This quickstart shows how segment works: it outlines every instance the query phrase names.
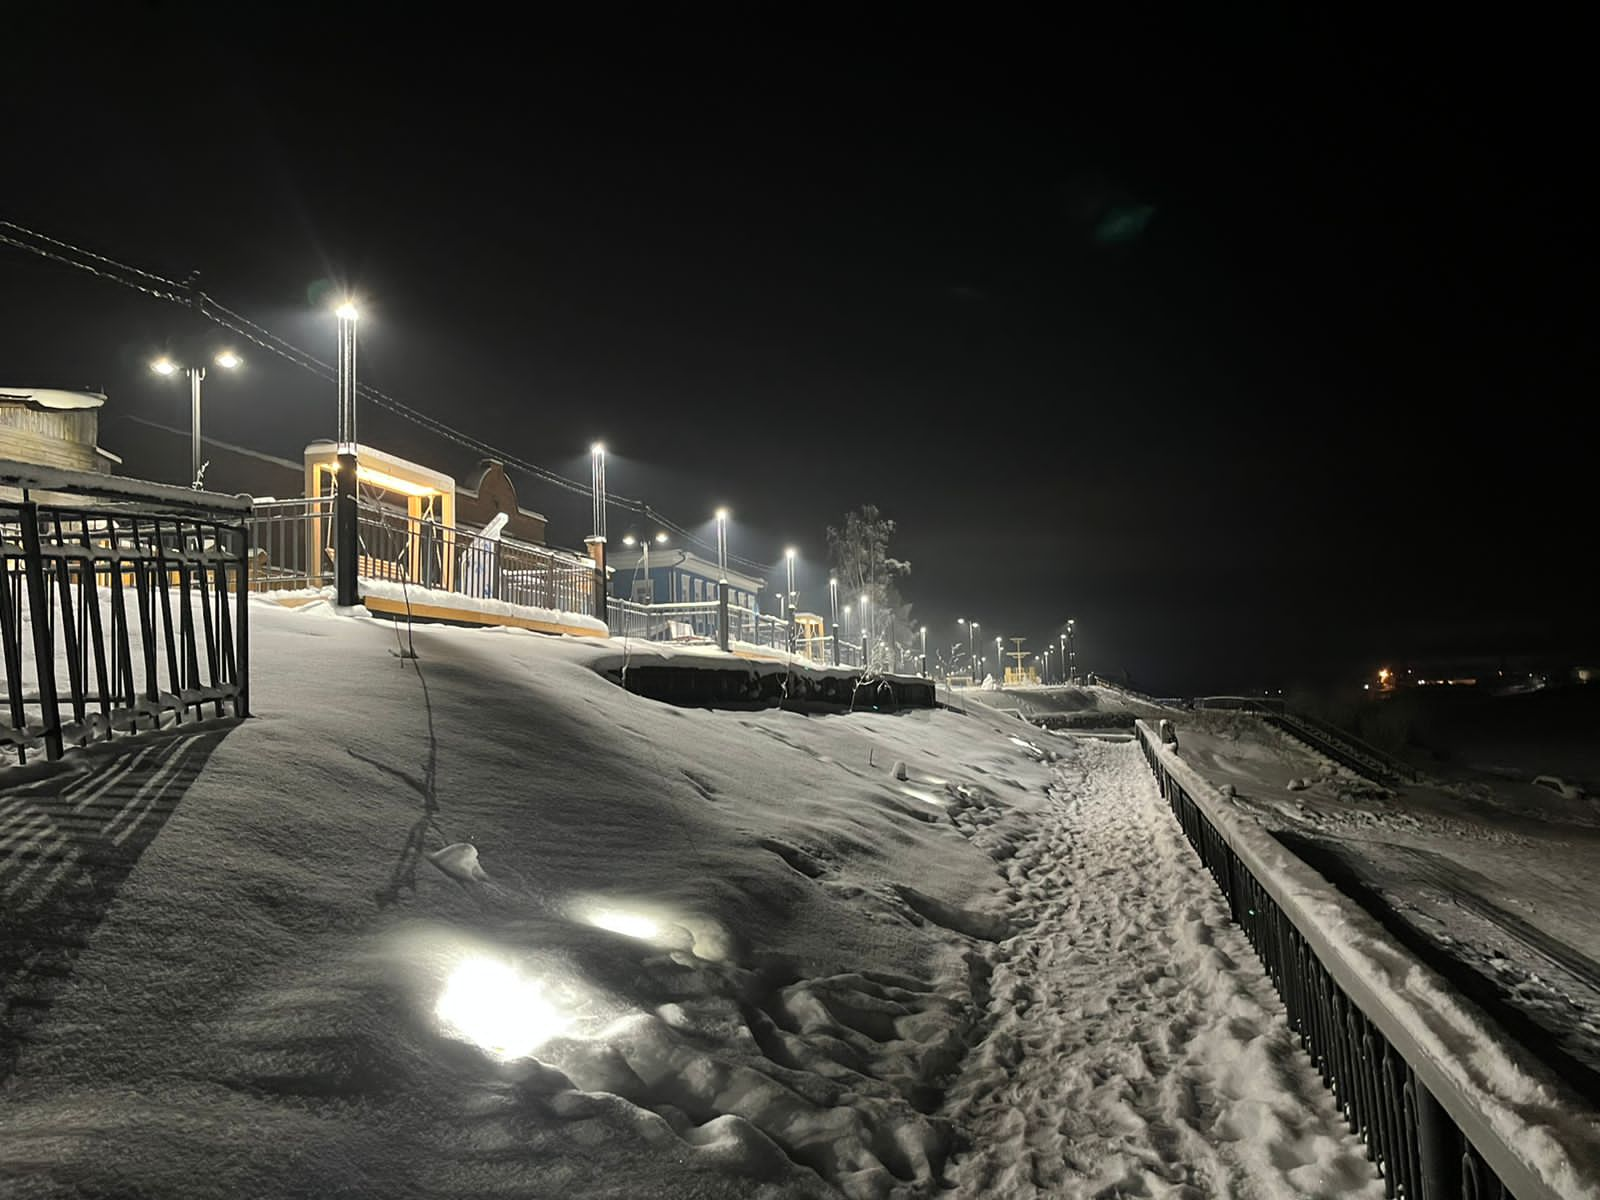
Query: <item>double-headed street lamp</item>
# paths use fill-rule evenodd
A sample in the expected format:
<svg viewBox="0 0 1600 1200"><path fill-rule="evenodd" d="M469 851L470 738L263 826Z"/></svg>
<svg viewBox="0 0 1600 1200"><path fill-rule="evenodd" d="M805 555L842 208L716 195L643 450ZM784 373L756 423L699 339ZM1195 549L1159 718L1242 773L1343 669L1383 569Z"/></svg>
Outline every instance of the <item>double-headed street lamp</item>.
<svg viewBox="0 0 1600 1200"><path fill-rule="evenodd" d="M202 382L206 376L206 368L201 365L183 366L164 355L150 362L151 370L164 378L180 373L186 374L191 382L191 487L198 489L202 487L201 432ZM215 365L229 371L238 369L244 360L229 348L215 354L212 361Z"/></svg>
<svg viewBox="0 0 1600 1200"><path fill-rule="evenodd" d="M648 586L650 598L649 603L653 603L653 581L650 574L649 555L651 544L664 545L668 542L668 535L664 532L657 532L653 538L639 537L631 533L624 535L623 544L628 547L638 546L641 550L642 560L642 567Z"/></svg>

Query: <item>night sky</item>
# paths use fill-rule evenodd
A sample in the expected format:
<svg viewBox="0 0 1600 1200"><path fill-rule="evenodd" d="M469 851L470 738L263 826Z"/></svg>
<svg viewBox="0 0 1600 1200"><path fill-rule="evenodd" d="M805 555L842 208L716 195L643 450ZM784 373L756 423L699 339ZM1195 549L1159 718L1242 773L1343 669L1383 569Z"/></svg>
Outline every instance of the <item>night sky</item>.
<svg viewBox="0 0 1600 1200"><path fill-rule="evenodd" d="M994 39L794 40L643 32L633 46L479 31L458 46L446 12L431 44L382 42L370 24L318 29L316 52L286 19L194 40L153 14L64 56L43 44L8 55L2 217L181 280L193 268L216 298L325 358L334 352L329 285L363 298L361 379L524 458L584 479L592 439L611 446L610 485L695 527L729 504L735 554L772 562L790 542L803 553L802 603L825 605L824 526L866 502L900 521L899 553L914 565L904 590L937 643L954 641L958 614L1035 642L1076 617L1081 661L1162 693L1272 685L1429 654L1594 653L1592 380L1578 339L1593 324L1579 65L1550 33L1267 26L1241 19L1099 39L1020 27ZM183 310L0 246L0 384L104 388L114 411L186 425L186 396L144 369L152 351L218 344ZM333 430L333 387L245 347L249 371L208 386L207 433L289 457ZM476 457L365 406L362 440L465 474ZM524 504L551 515L550 541L575 547L587 531L587 500L519 479ZM612 536L640 525L617 512Z"/></svg>

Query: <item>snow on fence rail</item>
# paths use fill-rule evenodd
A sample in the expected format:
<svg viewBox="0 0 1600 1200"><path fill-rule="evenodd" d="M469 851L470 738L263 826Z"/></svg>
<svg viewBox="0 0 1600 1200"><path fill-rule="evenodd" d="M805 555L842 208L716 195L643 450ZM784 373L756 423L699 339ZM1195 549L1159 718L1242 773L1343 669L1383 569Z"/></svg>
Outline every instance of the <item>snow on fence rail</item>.
<svg viewBox="0 0 1600 1200"><path fill-rule="evenodd" d="M494 611L513 613L519 608L542 613L591 614L594 610L594 568L590 560L565 551L524 543L469 526L449 526L394 510L365 499L358 505L358 580L411 586L435 595L448 594L488 603ZM334 499L330 496L256 502L249 524L250 545L256 565L253 587L259 591L320 587L334 583Z"/></svg>
<svg viewBox="0 0 1600 1200"><path fill-rule="evenodd" d="M249 713L247 498L223 496L130 479L0 462L0 634L6 715L0 722L0 744L21 763L41 747L48 761L61 758L65 747L164 727L180 720Z"/></svg>
<svg viewBox="0 0 1600 1200"><path fill-rule="evenodd" d="M1548 1070L1533 1064L1507 1035L1398 944L1374 921L1260 827L1242 817L1143 720L1136 725L1143 752L1179 823L1226 898L1284 1002L1291 1024L1353 1131L1359 1134L1384 1175L1387 1195L1421 1199L1514 1197L1518 1200L1574 1200L1600 1197L1600 1117Z"/></svg>

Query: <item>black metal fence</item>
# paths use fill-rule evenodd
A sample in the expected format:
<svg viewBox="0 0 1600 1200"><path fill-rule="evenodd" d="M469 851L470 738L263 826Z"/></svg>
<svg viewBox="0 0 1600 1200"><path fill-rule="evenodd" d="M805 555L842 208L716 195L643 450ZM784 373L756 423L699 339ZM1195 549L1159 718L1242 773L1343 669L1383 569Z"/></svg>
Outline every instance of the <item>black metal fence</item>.
<svg viewBox="0 0 1600 1200"><path fill-rule="evenodd" d="M1314 952L1309 942L1168 768L1157 751L1155 734L1142 722L1138 728L1141 747L1166 800L1200 858L1227 900L1233 921L1241 927L1267 971L1287 1010L1289 1023L1349 1125L1383 1175L1386 1195L1411 1200L1509 1200L1511 1193L1419 1078L1414 1068L1351 998Z"/></svg>
<svg viewBox="0 0 1600 1200"><path fill-rule="evenodd" d="M0 722L0 746L12 761L24 764L32 753L58 760L66 747L155 729L182 721L249 713L248 564L244 524L250 502L76 472L23 471L8 463L0 473L0 637L3 647L5 717Z"/></svg>
<svg viewBox="0 0 1600 1200"><path fill-rule="evenodd" d="M385 581L512 605L587 615L593 611L595 574L591 561L554 548L526 544L506 537L489 537L473 526L443 524L416 517L364 498L359 504L357 578L367 582ZM334 580L334 501L332 496L258 502L250 519L249 539L255 564L251 585L263 591L331 586Z"/></svg>

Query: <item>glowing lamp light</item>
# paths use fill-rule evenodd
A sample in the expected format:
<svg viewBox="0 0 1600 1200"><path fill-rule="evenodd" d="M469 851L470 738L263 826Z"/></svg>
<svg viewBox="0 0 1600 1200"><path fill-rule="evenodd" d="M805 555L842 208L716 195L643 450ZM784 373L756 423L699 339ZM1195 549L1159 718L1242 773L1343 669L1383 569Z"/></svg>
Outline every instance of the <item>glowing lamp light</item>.
<svg viewBox="0 0 1600 1200"><path fill-rule="evenodd" d="M785 549L785 557L788 559L794 559L797 553L796 548L790 547Z"/></svg>
<svg viewBox="0 0 1600 1200"><path fill-rule="evenodd" d="M602 442L596 441L591 446L591 454L605 454L605 447Z"/></svg>
<svg viewBox="0 0 1600 1200"><path fill-rule="evenodd" d="M214 361L217 365L225 369L232 370L242 365L243 359L237 354L229 349L216 354Z"/></svg>
<svg viewBox="0 0 1600 1200"><path fill-rule="evenodd" d="M521 976L512 965L486 958L470 958L453 970L436 1004L435 1015L447 1031L478 1046L488 1054L505 1061L525 1057L542 1044L566 1031L571 1019L545 997L541 982Z"/></svg>
<svg viewBox="0 0 1600 1200"><path fill-rule="evenodd" d="M153 372L165 376L169 376L175 373L178 368L169 358L164 356L154 360L150 365Z"/></svg>
<svg viewBox="0 0 1600 1200"><path fill-rule="evenodd" d="M723 521L727 520L730 514L728 509L724 507L716 510L714 515L717 520Z"/></svg>
<svg viewBox="0 0 1600 1200"><path fill-rule="evenodd" d="M394 475L363 465L357 465L357 479L386 490L419 497L437 494L437 489L427 485L406 480ZM334 462L326 462L323 466L329 473L336 473L338 464Z"/></svg>
<svg viewBox="0 0 1600 1200"><path fill-rule="evenodd" d="M335 314L339 319L347 321L355 321L359 319L359 311L353 302L346 300L336 308Z"/></svg>

